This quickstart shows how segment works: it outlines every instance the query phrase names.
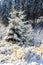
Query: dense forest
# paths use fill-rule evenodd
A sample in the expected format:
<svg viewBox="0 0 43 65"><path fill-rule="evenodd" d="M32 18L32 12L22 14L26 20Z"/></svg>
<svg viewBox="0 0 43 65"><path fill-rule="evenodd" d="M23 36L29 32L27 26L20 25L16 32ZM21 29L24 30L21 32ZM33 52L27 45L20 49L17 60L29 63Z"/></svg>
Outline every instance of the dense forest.
<svg viewBox="0 0 43 65"><path fill-rule="evenodd" d="M5 21L5 19L8 24L7 20L8 22L8 17L10 16L9 13L11 12L12 8L19 12L20 10L25 12L22 14L26 15L23 20L27 20L32 19L34 21L36 20L37 22L37 19L41 16L43 16L43 12L42 14L43 10L43 0L4 0L0 1L0 12L2 16L2 20ZM34 23L35 23L36 22L34 22Z"/></svg>

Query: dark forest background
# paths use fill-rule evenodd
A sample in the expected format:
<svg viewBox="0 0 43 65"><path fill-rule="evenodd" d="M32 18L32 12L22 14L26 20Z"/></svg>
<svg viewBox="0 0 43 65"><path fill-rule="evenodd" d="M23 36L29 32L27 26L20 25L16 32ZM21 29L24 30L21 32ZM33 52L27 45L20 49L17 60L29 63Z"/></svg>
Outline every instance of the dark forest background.
<svg viewBox="0 0 43 65"><path fill-rule="evenodd" d="M13 7L16 11L20 12L18 11L24 11L24 15L26 15L24 19L25 20L27 20L32 19L35 24L35 20L37 23L37 19L41 16L43 16L43 0L1 0L0 3L0 15L3 21L5 22L6 21L8 23L7 21L10 20L7 18L11 16L9 14L12 10Z"/></svg>

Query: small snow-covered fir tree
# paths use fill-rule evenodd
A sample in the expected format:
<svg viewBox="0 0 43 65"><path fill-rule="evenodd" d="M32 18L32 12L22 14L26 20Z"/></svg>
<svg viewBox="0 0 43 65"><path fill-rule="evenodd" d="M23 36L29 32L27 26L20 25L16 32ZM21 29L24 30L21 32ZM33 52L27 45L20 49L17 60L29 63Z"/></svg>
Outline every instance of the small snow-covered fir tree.
<svg viewBox="0 0 43 65"><path fill-rule="evenodd" d="M9 24L8 28L9 26L9 31L8 31L6 40L8 41L12 41L14 44L14 41L19 42L23 41L21 39L21 34L22 32L21 27L23 24L22 20L16 16L17 12L16 10L12 9L12 12L10 12L11 18L9 18Z"/></svg>
<svg viewBox="0 0 43 65"><path fill-rule="evenodd" d="M22 13L25 13L21 11L19 12L18 12L14 9L13 8L11 13L10 11L11 18L9 18L9 26L8 27L9 31L8 31L6 40L8 41L12 41L12 43L16 43L15 42L20 45L25 44L27 45L28 44L31 42L32 42L31 45L33 45L33 42L30 37L31 37L32 32L32 28L30 24L29 23L28 25L29 21L24 21L24 23L22 19L26 16ZM16 16L17 13L19 13L19 17Z"/></svg>

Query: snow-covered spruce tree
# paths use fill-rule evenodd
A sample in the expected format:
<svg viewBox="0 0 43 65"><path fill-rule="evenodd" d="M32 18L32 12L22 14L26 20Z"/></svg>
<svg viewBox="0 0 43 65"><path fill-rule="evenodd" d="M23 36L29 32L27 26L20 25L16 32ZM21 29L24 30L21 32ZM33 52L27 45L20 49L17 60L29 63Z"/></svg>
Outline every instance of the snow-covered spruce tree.
<svg viewBox="0 0 43 65"><path fill-rule="evenodd" d="M16 16L16 15L18 12L13 9L12 8L12 12L10 12L11 18L9 18L9 23L8 30L9 28L6 38L7 41L12 41L12 43L19 42L23 41L21 39L21 34L22 32L21 27L23 24L21 19Z"/></svg>
<svg viewBox="0 0 43 65"><path fill-rule="evenodd" d="M8 42L11 41L13 42L11 43L17 43L19 45L29 45L27 44L32 45L33 45L33 42L31 37L32 33L32 28L30 24L28 23L31 21L23 21L23 20L25 16L23 13L25 12L23 11L18 12L13 8L12 7L12 12L10 12L11 18L9 18L9 24L8 29L10 30L7 30L7 34L6 39ZM17 16L18 13L18 18Z"/></svg>

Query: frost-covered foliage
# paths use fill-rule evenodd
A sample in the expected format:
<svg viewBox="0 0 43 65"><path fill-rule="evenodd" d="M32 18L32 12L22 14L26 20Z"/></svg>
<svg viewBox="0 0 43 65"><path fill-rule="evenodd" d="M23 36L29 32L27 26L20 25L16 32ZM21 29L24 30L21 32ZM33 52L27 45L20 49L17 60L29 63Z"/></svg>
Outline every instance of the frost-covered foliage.
<svg viewBox="0 0 43 65"><path fill-rule="evenodd" d="M17 14L17 11L14 10L14 11L13 11L10 14L11 15L11 18L9 19L10 21L9 22L10 29L8 34L8 40L12 40L14 42L14 41L18 41L18 42L22 39L19 38L21 36L19 31L21 31L21 29L18 29L21 28L22 24L23 24L21 19L18 18L16 15ZM10 24L12 24L10 25ZM11 26L12 25L12 26ZM17 31L18 31L18 32Z"/></svg>
<svg viewBox="0 0 43 65"><path fill-rule="evenodd" d="M24 11L20 10L18 13L18 17L23 21L25 21L25 19L26 15L24 15Z"/></svg>
<svg viewBox="0 0 43 65"><path fill-rule="evenodd" d="M9 18L9 23L8 27L1 26L3 25L1 23L0 26L1 24L0 31L0 39L2 36L2 40L3 38L6 39L8 41L12 41L12 43L15 43L16 45L16 43L21 46L23 45L24 46L28 46L28 45L33 46L36 45L34 46L38 46L42 43L43 45L43 36L42 32L43 34L43 29L41 30L40 26L39 28L39 23L40 23L38 19L37 21L38 25L37 26L35 29L32 29L31 23L34 22L32 20L28 20L28 21L23 20L25 16L23 13L25 12L23 11L18 12L12 8L12 10L14 11L10 12L11 18ZM23 19L21 19L22 16ZM4 32L2 31L4 30ZM2 29L3 27L3 30ZM37 29L36 30L36 28L37 28ZM41 31L41 32L40 33L40 31Z"/></svg>
<svg viewBox="0 0 43 65"><path fill-rule="evenodd" d="M28 21L24 21L21 19L21 14L24 17L25 15L23 15L23 12L21 11L21 12L19 12L19 16L17 16L18 13L16 10L13 10L10 14L11 15L11 18L9 18L9 26L8 26L7 34L6 37L5 37L7 41L12 41L12 43L16 44L16 43L21 46L23 45L23 46L27 46L30 45L30 46L34 46L35 45L35 46L39 46L41 44L41 41L40 41L41 39L39 38L39 34L38 31L35 33L34 30L32 29L32 27L30 23L31 23L31 20ZM20 17L19 16L20 16ZM37 40L37 41L36 41Z"/></svg>

